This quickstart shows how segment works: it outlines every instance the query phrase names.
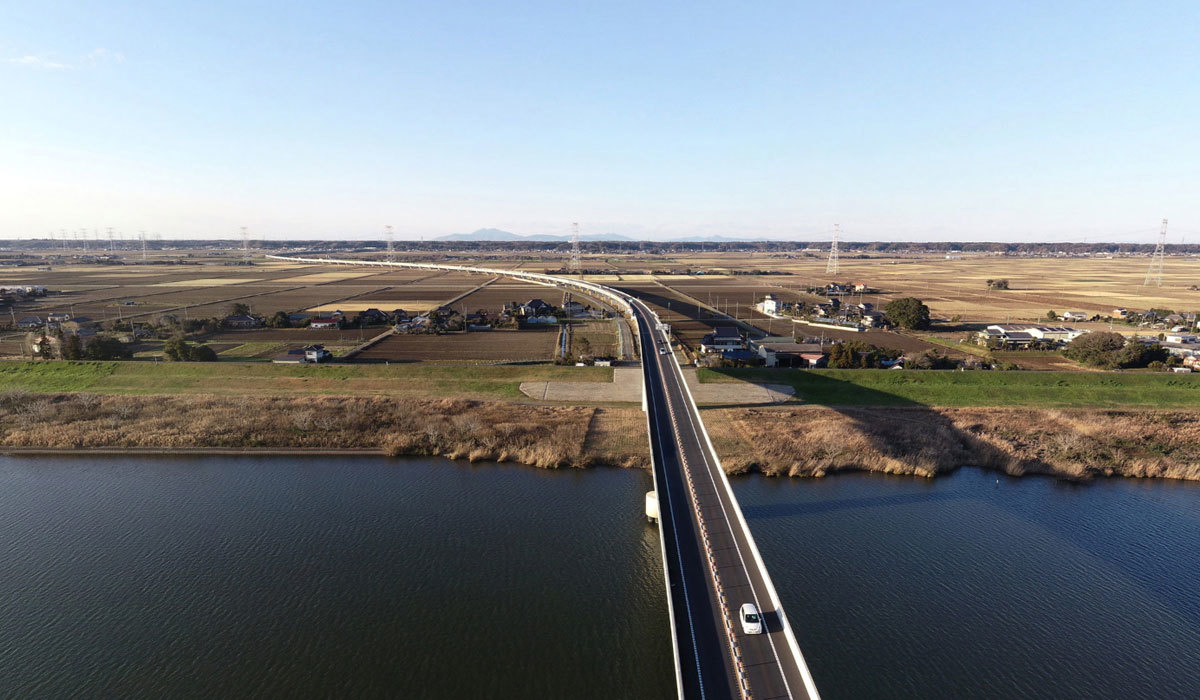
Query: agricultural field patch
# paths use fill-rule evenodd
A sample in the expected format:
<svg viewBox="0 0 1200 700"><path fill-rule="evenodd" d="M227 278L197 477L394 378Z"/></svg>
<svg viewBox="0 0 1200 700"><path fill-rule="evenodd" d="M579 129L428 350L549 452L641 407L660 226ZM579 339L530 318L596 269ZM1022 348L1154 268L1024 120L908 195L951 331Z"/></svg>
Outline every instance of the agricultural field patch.
<svg viewBox="0 0 1200 700"><path fill-rule="evenodd" d="M316 284L339 281L364 277L376 274L374 271L338 271L334 272L322 272L283 278L278 281L290 284Z"/></svg>
<svg viewBox="0 0 1200 700"><path fill-rule="evenodd" d="M240 284L244 283L261 281L261 278L195 278L197 279L178 280L156 283L151 286L160 287L208 287Z"/></svg>
<svg viewBox="0 0 1200 700"><path fill-rule="evenodd" d="M558 335L557 329L546 330L496 331L436 335L430 334L400 334L386 338L357 356L357 362L494 363L549 362L554 358Z"/></svg>
<svg viewBox="0 0 1200 700"><path fill-rule="evenodd" d="M325 313L339 310L348 313L357 313L368 309L375 308L389 312L394 309L402 309L409 312L424 312L442 305L445 299L367 299L323 304L306 309L306 311L314 313Z"/></svg>

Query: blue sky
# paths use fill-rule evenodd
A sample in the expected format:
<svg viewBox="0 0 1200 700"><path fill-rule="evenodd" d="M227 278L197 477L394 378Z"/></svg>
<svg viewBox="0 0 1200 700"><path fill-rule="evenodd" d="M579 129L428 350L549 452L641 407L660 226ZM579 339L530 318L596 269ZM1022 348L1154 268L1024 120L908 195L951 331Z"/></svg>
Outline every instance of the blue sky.
<svg viewBox="0 0 1200 700"><path fill-rule="evenodd" d="M1152 240L1159 218L1170 217L1173 235L1200 241L1200 4L1194 2L839 2L498 2L260 3L73 2L8 0L0 9L0 238L85 228L156 231L167 237L231 237L245 224L256 237L378 237L387 223L406 239L496 226L520 233L565 233L573 220L585 231L656 237L713 234L822 239L837 221L851 239L1064 240Z"/></svg>

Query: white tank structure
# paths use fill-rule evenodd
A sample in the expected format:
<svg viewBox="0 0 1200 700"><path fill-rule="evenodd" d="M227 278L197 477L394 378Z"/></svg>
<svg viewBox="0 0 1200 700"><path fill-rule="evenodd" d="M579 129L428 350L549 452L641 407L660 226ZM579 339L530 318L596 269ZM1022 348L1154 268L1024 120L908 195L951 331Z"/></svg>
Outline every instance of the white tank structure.
<svg viewBox="0 0 1200 700"><path fill-rule="evenodd" d="M650 491L646 493L645 500L645 513L649 521L656 521L659 517L659 505L656 491Z"/></svg>

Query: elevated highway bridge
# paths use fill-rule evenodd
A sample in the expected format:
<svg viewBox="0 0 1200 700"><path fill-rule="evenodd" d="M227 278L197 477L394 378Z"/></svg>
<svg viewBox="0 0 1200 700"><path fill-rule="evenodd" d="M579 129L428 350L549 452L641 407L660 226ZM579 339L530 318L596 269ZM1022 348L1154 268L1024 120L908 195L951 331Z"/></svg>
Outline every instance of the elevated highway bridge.
<svg viewBox="0 0 1200 700"><path fill-rule="evenodd" d="M644 403L647 416L660 537L672 631L678 693L681 698L764 700L772 698L819 698L818 693L771 578L706 431L661 321L648 306L611 288L573 278L512 270L450 265L281 256L267 257L305 263L418 268L504 276L580 292L601 299L624 312L633 323L642 358ZM763 634L744 634L738 614L743 603L753 603L763 616Z"/></svg>

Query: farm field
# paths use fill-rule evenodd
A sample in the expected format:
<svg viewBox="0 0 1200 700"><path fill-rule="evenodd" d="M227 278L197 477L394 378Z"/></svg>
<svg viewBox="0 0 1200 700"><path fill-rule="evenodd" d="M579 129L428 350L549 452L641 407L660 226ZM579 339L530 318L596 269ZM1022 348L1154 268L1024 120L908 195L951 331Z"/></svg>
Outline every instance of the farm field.
<svg viewBox="0 0 1200 700"><path fill-rule="evenodd" d="M952 260L939 255L843 256L839 275L826 275L823 244L806 253L687 253L671 255L598 255L585 251L584 267L605 271L585 278L622 288L645 299L670 321L684 347L694 348L713 326L728 324L728 318L702 307L716 307L765 333L860 340L908 352L956 345L927 342L920 334L852 333L773 321L753 310L753 304L770 292L786 300L817 300L800 290L830 281L866 283L882 292L862 298L882 306L896 296L918 296L930 306L936 322L932 334L953 341L990 322L1043 322L1047 310L1109 313L1114 308L1200 310L1200 292L1187 288L1200 281L1200 261L1189 257L1167 257L1162 287L1142 287L1148 257L1034 258L968 255ZM41 284L58 293L18 303L10 317L66 311L101 322L123 319L153 321L166 314L192 319L227 315L234 303L246 303L255 314L270 315L277 311L323 313L337 309L351 315L370 307L420 312L452 300L465 311L498 310L503 303L538 297L556 304L562 300L561 291L502 278L480 288L489 278L459 273L292 263L256 259L252 266L232 265L238 254L186 254L161 251L146 265L131 254L128 266L55 262L49 272L32 266L0 268L0 284ZM566 257L558 251L543 253L421 253L412 259L541 271L563 266ZM1061 370L1078 368L1060 358L1018 354L1007 358L1030 369ZM23 333L0 338L0 353L19 355ZM467 362L489 361L490 352L454 347ZM987 290L986 279L1009 279L1010 290ZM702 270L709 274L647 274L650 270L677 271ZM1076 327L1107 331L1108 323L1073 323ZM1131 335L1139 329L1117 323L1112 329ZM778 274L727 274L734 271L764 271ZM198 264L168 264L169 259Z"/></svg>
<svg viewBox="0 0 1200 700"><path fill-rule="evenodd" d="M386 338L358 355L354 361L361 363L513 363L553 361L557 345L558 327L544 329L483 331L466 333L430 334L399 334Z"/></svg>
<svg viewBox="0 0 1200 700"><path fill-rule="evenodd" d="M258 315L307 310L330 311L338 308L350 314L370 307L424 311L477 287L485 278L462 274L451 274L417 270L349 269L343 266L301 265L268 262L251 266L150 264L133 266L105 265L55 265L51 271L38 271L31 267L4 269L2 284L37 284L47 286L50 295L21 302L11 312L10 318L65 312L103 322L122 320L156 321L165 314L190 319L226 316L234 303L245 303ZM19 352L17 338L0 343L0 349L14 355Z"/></svg>
<svg viewBox="0 0 1200 700"><path fill-rule="evenodd" d="M618 350L617 346L618 340L615 328L615 322L611 320L603 321L587 321L573 323L571 327L571 352L576 355L580 354L585 346L593 356L610 357L617 355Z"/></svg>
<svg viewBox="0 0 1200 700"><path fill-rule="evenodd" d="M827 275L823 256L696 256L673 259L673 265L712 269L763 269L785 274L731 277L696 275L685 278L657 276L660 281L707 302L708 295L732 302L753 303L769 290L787 301L809 286L835 282L862 282L880 290L880 294L863 297L879 306L898 296L915 296L927 302L936 318L959 317L968 324L1042 320L1047 311L1084 311L1107 315L1115 308L1145 309L1157 307L1182 311L1200 309L1200 292L1187 288L1200 282L1200 261L1190 257L1167 257L1162 286L1142 286L1149 262L1147 257L1026 258L979 255L947 260L944 256L868 257L842 257L838 275ZM1009 279L1009 290L988 290L987 279Z"/></svg>

